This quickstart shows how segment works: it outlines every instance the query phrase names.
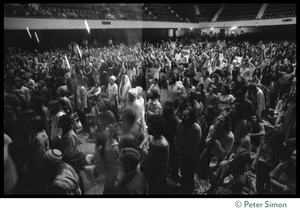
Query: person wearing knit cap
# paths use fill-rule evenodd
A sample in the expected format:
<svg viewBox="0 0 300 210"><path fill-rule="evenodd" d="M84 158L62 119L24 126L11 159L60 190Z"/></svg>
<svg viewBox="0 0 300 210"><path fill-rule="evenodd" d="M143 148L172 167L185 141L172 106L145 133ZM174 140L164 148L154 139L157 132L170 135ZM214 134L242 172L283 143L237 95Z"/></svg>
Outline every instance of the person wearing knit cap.
<svg viewBox="0 0 300 210"><path fill-rule="evenodd" d="M163 111L162 115L165 120L165 127L163 136L165 136L165 137L169 143L170 150L169 171L170 174L172 179L177 182L180 180L178 173L179 164L178 155L177 151L175 150L174 139L177 127L180 120L175 114L175 106L173 101L171 100L167 100L164 105L163 107Z"/></svg>
<svg viewBox="0 0 300 210"><path fill-rule="evenodd" d="M43 162L41 170L43 179L44 177L45 184L49 187L46 187L46 193L52 195L80 195L82 194L81 190L79 186L79 177L72 166L66 163L62 159L62 151L55 149L47 151L44 155Z"/></svg>
<svg viewBox="0 0 300 210"><path fill-rule="evenodd" d="M247 164L250 160L250 153L247 149L239 148L236 153L232 153L229 157L228 160L224 160L220 162L215 172L214 170L214 166L219 161L214 157L211 159L209 173L209 178L211 185L211 187L208 193L211 194L228 194L235 195L242 194L244 188L247 180L245 174Z"/></svg>
<svg viewBox="0 0 300 210"><path fill-rule="evenodd" d="M45 152L45 157L52 162L58 164L62 162L62 152L60 150L54 149L52 149Z"/></svg>

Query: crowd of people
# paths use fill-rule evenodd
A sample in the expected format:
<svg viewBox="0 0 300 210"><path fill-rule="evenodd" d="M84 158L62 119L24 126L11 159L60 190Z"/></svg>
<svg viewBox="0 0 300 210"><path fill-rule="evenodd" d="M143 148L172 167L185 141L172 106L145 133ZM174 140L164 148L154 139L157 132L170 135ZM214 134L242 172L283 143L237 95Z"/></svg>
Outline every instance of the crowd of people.
<svg viewBox="0 0 300 210"><path fill-rule="evenodd" d="M72 19L77 18L94 19L117 20L151 20L151 14L143 10L141 4L99 4L91 6L92 5L68 4L64 4L60 5L56 4L43 4L34 3L30 4L6 4L4 8L4 14L7 16L35 17L62 18L70 18Z"/></svg>
<svg viewBox="0 0 300 210"><path fill-rule="evenodd" d="M5 194L78 195L84 194L85 190L80 172L85 167L94 165L94 176L100 173L105 173L104 195L120 194L143 195L169 194L167 180L172 180L178 184L182 194L192 194L195 188L194 174L210 183L210 187L206 193L215 195L262 194L296 194L296 149L295 145L296 115L296 41L237 41L224 39L213 42L196 39L193 41L165 41L155 44L144 42L126 45L122 44L96 48L81 47L75 43L65 50L46 51L42 52L10 51L5 55L4 80L4 188ZM94 155L87 155L80 149L85 140L96 144ZM249 173L256 178L256 185L249 184ZM84 138L78 138L79 132Z"/></svg>

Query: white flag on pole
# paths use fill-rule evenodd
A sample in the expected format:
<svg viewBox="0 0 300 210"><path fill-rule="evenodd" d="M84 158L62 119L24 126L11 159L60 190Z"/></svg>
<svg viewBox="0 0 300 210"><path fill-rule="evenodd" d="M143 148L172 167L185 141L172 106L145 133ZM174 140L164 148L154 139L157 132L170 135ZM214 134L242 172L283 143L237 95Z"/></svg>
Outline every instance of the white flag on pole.
<svg viewBox="0 0 300 210"><path fill-rule="evenodd" d="M39 42L39 40L36 32L35 31L35 36L37 40L38 44Z"/></svg>
<svg viewBox="0 0 300 210"><path fill-rule="evenodd" d="M30 38L32 38L31 34L28 27L26 27L26 29Z"/></svg>
<svg viewBox="0 0 300 210"><path fill-rule="evenodd" d="M88 24L86 19L85 21L85 25L88 32L89 33L90 33L90 29Z"/></svg>
<svg viewBox="0 0 300 210"><path fill-rule="evenodd" d="M66 54L65 56L66 62L69 69L70 69L70 67Z"/></svg>

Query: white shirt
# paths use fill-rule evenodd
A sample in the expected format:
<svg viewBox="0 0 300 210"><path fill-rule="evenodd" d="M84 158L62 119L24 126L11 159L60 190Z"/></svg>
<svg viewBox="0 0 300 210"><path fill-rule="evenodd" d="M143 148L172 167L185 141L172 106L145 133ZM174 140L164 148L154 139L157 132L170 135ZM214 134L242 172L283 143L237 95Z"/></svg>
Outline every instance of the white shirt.
<svg viewBox="0 0 300 210"><path fill-rule="evenodd" d="M115 94L116 96L116 100L118 96L118 86L115 82L112 86L109 82L108 87L108 97L110 101L112 99ZM112 103L114 103L113 101Z"/></svg>

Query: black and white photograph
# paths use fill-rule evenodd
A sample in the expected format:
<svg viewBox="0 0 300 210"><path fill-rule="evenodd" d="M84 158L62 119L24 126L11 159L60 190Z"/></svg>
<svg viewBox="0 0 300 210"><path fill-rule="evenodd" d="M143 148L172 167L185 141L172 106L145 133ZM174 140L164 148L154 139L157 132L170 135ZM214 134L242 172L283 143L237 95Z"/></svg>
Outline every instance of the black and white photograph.
<svg viewBox="0 0 300 210"><path fill-rule="evenodd" d="M3 111L4 153L4 198L24 197L113 198L121 197L166 198L188 197L193 198L255 197L260 198L273 197L288 198L297 196L296 175L296 3L153 3L4 3ZM288 208L284 204L273 201L262 204L261 208ZM251 208L251 203L236 201L235 207Z"/></svg>

